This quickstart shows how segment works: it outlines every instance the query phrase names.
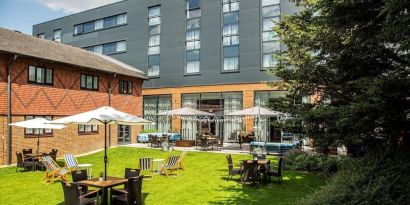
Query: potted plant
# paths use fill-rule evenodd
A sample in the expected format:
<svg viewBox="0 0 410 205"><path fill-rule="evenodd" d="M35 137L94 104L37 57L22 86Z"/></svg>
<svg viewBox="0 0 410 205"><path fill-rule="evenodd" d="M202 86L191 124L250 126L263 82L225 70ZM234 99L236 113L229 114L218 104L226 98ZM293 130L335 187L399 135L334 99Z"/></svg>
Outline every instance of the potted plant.
<svg viewBox="0 0 410 205"><path fill-rule="evenodd" d="M99 181L104 181L104 173L102 172L100 172L99 177Z"/></svg>

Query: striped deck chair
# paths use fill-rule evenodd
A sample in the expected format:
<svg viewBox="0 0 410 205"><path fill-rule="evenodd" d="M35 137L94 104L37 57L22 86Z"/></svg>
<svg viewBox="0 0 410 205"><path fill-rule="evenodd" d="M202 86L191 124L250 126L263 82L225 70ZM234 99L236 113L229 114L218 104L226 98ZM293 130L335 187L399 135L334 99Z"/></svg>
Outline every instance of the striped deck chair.
<svg viewBox="0 0 410 205"><path fill-rule="evenodd" d="M49 156L44 156L42 159L42 163L45 165L46 169L46 173L44 179L44 183L51 183L57 180L57 179L61 179L63 181L67 182L67 174L69 174L69 172L65 167L63 168L59 167L59 165Z"/></svg>
<svg viewBox="0 0 410 205"><path fill-rule="evenodd" d="M153 177L154 172L153 171L153 158L140 158L139 161L139 167L141 172L148 171L150 172L150 176Z"/></svg>
<svg viewBox="0 0 410 205"><path fill-rule="evenodd" d="M183 163L182 163L184 159L188 152L187 150L186 150L182 152L179 159L177 163L178 167L178 169L184 169Z"/></svg>
<svg viewBox="0 0 410 205"><path fill-rule="evenodd" d="M172 156L168 157L161 171L161 174L166 174L164 175L169 176L169 174L173 174L174 171L178 171L178 162L180 158L180 156ZM178 173L175 174L178 175Z"/></svg>
<svg viewBox="0 0 410 205"><path fill-rule="evenodd" d="M65 154L64 156L65 164L65 168L66 166L69 171L77 171L81 169L78 166L78 162L73 154Z"/></svg>

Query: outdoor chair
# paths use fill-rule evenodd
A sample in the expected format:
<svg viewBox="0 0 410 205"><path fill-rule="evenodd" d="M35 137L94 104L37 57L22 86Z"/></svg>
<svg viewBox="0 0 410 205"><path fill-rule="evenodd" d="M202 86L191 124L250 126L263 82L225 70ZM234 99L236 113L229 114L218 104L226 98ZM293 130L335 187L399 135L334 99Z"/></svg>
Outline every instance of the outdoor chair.
<svg viewBox="0 0 410 205"><path fill-rule="evenodd" d="M95 199L91 198L93 197L93 193L81 194L80 189L77 183L70 183L63 181L61 181L62 187L63 187L64 197L64 204L67 205L86 205L97 204Z"/></svg>
<svg viewBox="0 0 410 205"><path fill-rule="evenodd" d="M204 151L209 150L209 140L206 138L202 137L201 140L201 150L206 150Z"/></svg>
<svg viewBox="0 0 410 205"><path fill-rule="evenodd" d="M140 172L143 171L149 171L151 177L153 177L153 167L154 169L153 164L153 158L140 158L139 161L139 166Z"/></svg>
<svg viewBox="0 0 410 205"><path fill-rule="evenodd" d="M271 175L272 177L276 177L278 178L278 182L281 184L283 182L282 177L282 170L283 162L283 158L279 158L279 160L278 164L276 168L278 169L274 170L272 168L276 167L274 166L273 165L268 168L270 169L266 171L268 172L266 173L269 178L269 182L270 180Z"/></svg>
<svg viewBox="0 0 410 205"><path fill-rule="evenodd" d="M46 171L44 179L44 183L51 183L57 180L57 179L61 179L63 181L67 181L67 176L69 172L65 167L63 168L59 167L59 165L49 156L44 156L42 160L43 163L46 168Z"/></svg>
<svg viewBox="0 0 410 205"><path fill-rule="evenodd" d="M28 160L23 158L23 154L22 153L18 153L16 152L17 161L16 172L18 171L18 168L23 168L23 170L27 170L28 167L31 167L32 171L33 170L35 166L35 162L31 161Z"/></svg>
<svg viewBox="0 0 410 205"><path fill-rule="evenodd" d="M234 168L232 157L231 155L227 155L226 157L228 164L228 176L229 178L230 176L231 180L234 175L240 175L241 173L241 169L239 168Z"/></svg>
<svg viewBox="0 0 410 205"><path fill-rule="evenodd" d="M224 149L223 148L224 142L224 136L220 136L218 140L218 144L216 144L217 148L220 150Z"/></svg>
<svg viewBox="0 0 410 205"><path fill-rule="evenodd" d="M133 178L140 176L140 169L125 168L124 177L126 179L130 179L128 178L135 177ZM112 194L114 195L118 195L123 194L127 192L128 184L124 184L124 188L119 188L121 189L116 188L115 190L114 187L111 191Z"/></svg>
<svg viewBox="0 0 410 205"><path fill-rule="evenodd" d="M49 154L50 157L55 161L56 161L57 155L58 150L56 149L52 149L52 150Z"/></svg>
<svg viewBox="0 0 410 205"><path fill-rule="evenodd" d="M73 154L65 154L64 157L65 162L65 166L71 171L76 171L80 169L78 165L79 165L79 164L77 160Z"/></svg>
<svg viewBox="0 0 410 205"><path fill-rule="evenodd" d="M25 155L30 154L32 154L33 153L31 148L29 149L23 149L22 152L24 161L25 160L30 161L34 161L34 159L32 157L28 156Z"/></svg>
<svg viewBox="0 0 410 205"><path fill-rule="evenodd" d="M79 170L71 172L72 176L73 183L74 182L78 182L83 180L87 180L88 179L87 174L87 170ZM79 189L81 190L81 194L87 194L89 196L98 196L99 191L98 190L94 190L90 191L88 190L88 186L83 186L79 185Z"/></svg>
<svg viewBox="0 0 410 205"><path fill-rule="evenodd" d="M178 169L184 169L184 167L183 163L182 163L184 159L188 152L187 150L186 150L182 152L177 163L178 167Z"/></svg>
<svg viewBox="0 0 410 205"><path fill-rule="evenodd" d="M180 156L171 156L169 157L168 157L164 164L162 168L161 173L167 175L165 176L169 176L169 174L173 174L175 170L177 173L178 169L178 163ZM178 175L178 173L175 174Z"/></svg>
<svg viewBox="0 0 410 205"><path fill-rule="evenodd" d="M127 189L124 193L118 196L114 196L112 199L112 204L115 205L142 205L142 192L141 194L142 187L143 175L141 176L128 178Z"/></svg>
<svg viewBox="0 0 410 205"><path fill-rule="evenodd" d="M242 164L243 168L243 169L241 177L241 184L248 185L256 185L258 188L260 180L260 175L258 171L259 166L257 160L253 160L252 163L248 163L246 159Z"/></svg>

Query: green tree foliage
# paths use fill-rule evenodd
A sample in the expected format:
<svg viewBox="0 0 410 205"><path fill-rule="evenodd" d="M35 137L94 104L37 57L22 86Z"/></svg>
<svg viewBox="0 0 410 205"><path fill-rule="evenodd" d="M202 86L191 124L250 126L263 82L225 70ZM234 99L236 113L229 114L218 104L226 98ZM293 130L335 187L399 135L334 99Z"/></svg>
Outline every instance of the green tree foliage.
<svg viewBox="0 0 410 205"><path fill-rule="evenodd" d="M277 106L283 111L291 114L295 117L287 122L287 126L302 125L296 129L313 138L319 148L326 149L330 146L345 144L349 148L364 145L369 148L379 144L391 148L405 142L404 133L409 131L410 89L410 13L410 0L339 0L335 1L327 0L305 0L296 2L302 9L296 14L282 18L281 24L273 29L280 35L282 42L287 46L287 50L275 57L282 62L271 70L271 74L277 76L284 81L280 84L288 89L290 95L285 102ZM313 104L292 104L293 98L312 94L317 97Z"/></svg>

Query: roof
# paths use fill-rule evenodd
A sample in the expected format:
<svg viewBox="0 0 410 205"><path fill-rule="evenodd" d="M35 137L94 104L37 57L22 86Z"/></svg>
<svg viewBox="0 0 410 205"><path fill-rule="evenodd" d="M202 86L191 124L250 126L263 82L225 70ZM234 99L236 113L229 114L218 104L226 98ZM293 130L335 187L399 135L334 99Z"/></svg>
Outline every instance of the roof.
<svg viewBox="0 0 410 205"><path fill-rule="evenodd" d="M119 61L111 57L98 54L76 47L28 35L2 28L0 28L0 52L4 52L37 58L63 63L89 69L135 77L143 79L147 79L144 72L134 67Z"/></svg>

